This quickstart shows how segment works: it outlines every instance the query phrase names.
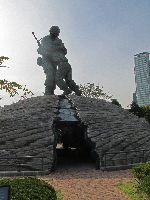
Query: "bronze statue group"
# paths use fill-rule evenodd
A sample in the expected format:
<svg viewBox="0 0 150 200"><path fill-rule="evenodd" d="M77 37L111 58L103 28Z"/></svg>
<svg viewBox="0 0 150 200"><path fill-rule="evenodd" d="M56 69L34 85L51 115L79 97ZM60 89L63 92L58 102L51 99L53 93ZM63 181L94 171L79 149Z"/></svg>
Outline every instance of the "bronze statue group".
<svg viewBox="0 0 150 200"><path fill-rule="evenodd" d="M71 66L68 62L68 59L66 58L67 50L64 45L64 44L60 38L58 38L59 34L60 34L60 30L58 26L52 26L49 31L51 33L43 38L42 37L41 43L35 36L33 31L32 33L34 36L38 43L39 48L37 50L38 54L40 54L40 57L38 57L37 62L38 65L43 67L44 73L46 74L45 87L45 95L53 95L57 85L63 92L62 96L64 96L70 94L74 91L76 95L80 96L81 95L81 91L79 90L79 86L72 79L72 70Z"/></svg>

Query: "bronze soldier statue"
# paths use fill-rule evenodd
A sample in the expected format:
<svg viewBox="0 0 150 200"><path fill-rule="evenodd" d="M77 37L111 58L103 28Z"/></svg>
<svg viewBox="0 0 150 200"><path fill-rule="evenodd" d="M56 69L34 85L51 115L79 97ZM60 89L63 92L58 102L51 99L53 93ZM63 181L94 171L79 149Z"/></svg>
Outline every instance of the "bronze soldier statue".
<svg viewBox="0 0 150 200"><path fill-rule="evenodd" d="M57 26L52 26L50 29L50 34L44 37L39 45L38 52L43 57L39 57L37 60L38 65L42 66L46 75L45 88L45 95L49 95L54 94L54 91L57 85L60 89L64 91L62 95L67 95L74 91L76 95L80 96L81 94L81 90L80 92L79 87L72 79L72 71L71 66L68 62L68 59L64 56L67 54L67 50L64 45L64 44L61 39L58 38L60 31L59 27Z"/></svg>

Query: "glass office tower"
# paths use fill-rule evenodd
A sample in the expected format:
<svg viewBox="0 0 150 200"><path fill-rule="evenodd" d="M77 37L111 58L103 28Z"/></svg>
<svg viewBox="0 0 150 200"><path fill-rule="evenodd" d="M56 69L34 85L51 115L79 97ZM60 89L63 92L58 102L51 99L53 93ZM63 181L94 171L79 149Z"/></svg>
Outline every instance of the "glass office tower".
<svg viewBox="0 0 150 200"><path fill-rule="evenodd" d="M145 106L150 105L150 67L149 54L148 52L144 52L142 53L137 54L134 56L135 68L135 76L136 90L135 95L136 93L136 103L140 106Z"/></svg>

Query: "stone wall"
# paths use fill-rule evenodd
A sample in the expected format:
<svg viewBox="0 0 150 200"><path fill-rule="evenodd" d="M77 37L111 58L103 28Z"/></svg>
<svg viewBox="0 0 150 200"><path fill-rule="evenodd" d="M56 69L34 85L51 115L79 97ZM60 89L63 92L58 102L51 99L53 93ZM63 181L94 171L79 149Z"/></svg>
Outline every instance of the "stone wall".
<svg viewBox="0 0 150 200"><path fill-rule="evenodd" d="M43 162L44 162L43 171L50 171L53 167L55 159L56 138L54 134L53 125L54 120L58 120L59 116L59 104L60 100L58 96L52 95L50 96L32 97L32 98L20 101L16 103L0 109L0 171L5 170L16 170L16 162L15 157L29 156L44 157ZM148 149L148 152L144 155L146 156L150 155L149 148L150 150L150 126L144 119L140 119L126 110L103 100L98 100L90 98L74 96L70 96L72 107L76 108L78 114L77 118L87 126L87 134L88 140L92 141L96 154L101 161L103 161L103 155L107 152L113 152L137 150L137 152L130 153L129 157L135 160L132 162L137 162L142 153L138 150L144 149ZM24 159L24 163L23 170L41 170L41 159L31 158L29 157ZM111 154L110 158L114 157L117 159L123 157L124 153ZM14 159L9 161L10 166L6 168L5 164L8 164L8 161L3 159L5 157L13 157ZM118 161L113 165L119 165Z"/></svg>
<svg viewBox="0 0 150 200"><path fill-rule="evenodd" d="M55 119L58 105L58 96L51 96L32 97L31 99L22 100L14 104L8 106L4 106L4 108L0 109L0 157L11 157L34 156L44 156L43 163L44 163L43 170L49 170L52 168L54 160L54 151L56 144L53 131L53 120ZM32 169L37 170L41 170L41 158L26 158L24 161L25 165L24 166L25 170L30 170ZM11 167L5 167L5 170L16 170L15 164L17 160L9 160ZM4 160L0 160L0 164L4 164L9 161ZM0 170L4 170L4 166L0 166Z"/></svg>
<svg viewBox="0 0 150 200"><path fill-rule="evenodd" d="M74 105L77 109L78 115L81 120L88 128L87 132L87 136L91 139L91 141L95 143L95 150L100 158L104 155L105 152L109 152L128 151L133 150L150 149L150 125L143 119L141 119L122 108L111 103L107 102L103 100L83 97L71 96L71 99ZM116 159L124 155L122 154L115 154ZM135 153L132 153L128 156L133 158L135 157ZM140 152L136 153L136 157L140 158ZM147 152L147 156L150 153L150 152ZM136 159L135 162L139 162Z"/></svg>

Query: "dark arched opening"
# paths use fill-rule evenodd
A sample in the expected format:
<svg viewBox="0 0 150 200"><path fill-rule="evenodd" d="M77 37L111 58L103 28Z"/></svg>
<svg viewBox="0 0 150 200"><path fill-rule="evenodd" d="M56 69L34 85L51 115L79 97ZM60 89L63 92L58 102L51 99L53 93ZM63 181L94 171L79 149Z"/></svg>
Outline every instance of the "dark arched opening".
<svg viewBox="0 0 150 200"><path fill-rule="evenodd" d="M96 168L96 158L93 152L95 147L93 143L87 138L87 128L84 124L79 121L70 121L72 122L66 121L56 121L55 124L54 129L57 140L56 153L56 160L57 158L56 164L56 168L60 168L77 167L87 166L92 168Z"/></svg>

